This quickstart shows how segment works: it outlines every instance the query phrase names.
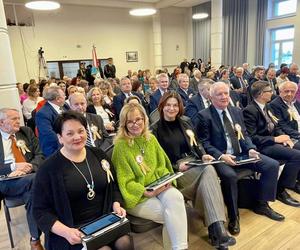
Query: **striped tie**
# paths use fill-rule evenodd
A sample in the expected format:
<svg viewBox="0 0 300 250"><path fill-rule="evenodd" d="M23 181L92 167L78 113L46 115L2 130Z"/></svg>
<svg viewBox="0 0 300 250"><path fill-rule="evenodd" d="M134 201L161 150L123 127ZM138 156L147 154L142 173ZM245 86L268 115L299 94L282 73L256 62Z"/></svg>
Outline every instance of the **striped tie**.
<svg viewBox="0 0 300 250"><path fill-rule="evenodd" d="M87 129L87 138L86 145L92 147L94 147L93 140L91 137L91 134L90 127L88 124Z"/></svg>

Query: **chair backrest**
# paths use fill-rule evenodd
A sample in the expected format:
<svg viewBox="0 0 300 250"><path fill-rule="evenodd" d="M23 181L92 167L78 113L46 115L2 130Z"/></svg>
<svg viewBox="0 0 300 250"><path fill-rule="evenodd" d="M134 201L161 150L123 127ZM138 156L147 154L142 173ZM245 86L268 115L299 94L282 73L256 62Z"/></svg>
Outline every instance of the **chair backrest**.
<svg viewBox="0 0 300 250"><path fill-rule="evenodd" d="M9 208L12 208L24 205L25 203L23 199L19 198L4 198L4 200L3 201L5 206Z"/></svg>

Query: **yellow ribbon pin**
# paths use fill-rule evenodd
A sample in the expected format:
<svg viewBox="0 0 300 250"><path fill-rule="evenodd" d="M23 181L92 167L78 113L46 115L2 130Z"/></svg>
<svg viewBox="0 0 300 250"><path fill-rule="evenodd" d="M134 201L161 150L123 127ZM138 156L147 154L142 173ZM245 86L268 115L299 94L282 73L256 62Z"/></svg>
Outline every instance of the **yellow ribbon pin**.
<svg viewBox="0 0 300 250"><path fill-rule="evenodd" d="M114 181L114 180L113 176L110 170L110 165L108 161L104 159L102 160L101 161L101 165L104 171L106 171L107 176L107 180L109 184L111 180Z"/></svg>
<svg viewBox="0 0 300 250"><path fill-rule="evenodd" d="M290 121L294 120L298 120L296 118L295 112L289 108L288 111L288 112L290 116Z"/></svg>
<svg viewBox="0 0 300 250"><path fill-rule="evenodd" d="M190 139L190 145L192 146L196 145L194 146L197 146L197 141L196 143L195 135L193 131L189 129L188 130L187 128L186 133L189 137Z"/></svg>
<svg viewBox="0 0 300 250"><path fill-rule="evenodd" d="M238 140L242 140L241 139L245 140L242 132L241 127L239 124L235 124L235 128L237 133Z"/></svg>
<svg viewBox="0 0 300 250"><path fill-rule="evenodd" d="M16 143L17 147L21 150L23 155L27 154L26 153L26 152L30 152L29 148L27 147L25 141L23 140L18 140Z"/></svg>
<svg viewBox="0 0 300 250"><path fill-rule="evenodd" d="M275 116L274 116L270 110L268 110L268 113L271 119L276 123L278 123L279 119Z"/></svg>
<svg viewBox="0 0 300 250"><path fill-rule="evenodd" d="M100 139L101 139L101 137L98 131L98 127L92 124L91 127L91 131L93 135L93 138L94 142L97 138Z"/></svg>
<svg viewBox="0 0 300 250"><path fill-rule="evenodd" d="M145 176L147 173L148 170L149 172L150 168L144 163L144 159L142 155L137 155L136 158L136 160L142 171Z"/></svg>

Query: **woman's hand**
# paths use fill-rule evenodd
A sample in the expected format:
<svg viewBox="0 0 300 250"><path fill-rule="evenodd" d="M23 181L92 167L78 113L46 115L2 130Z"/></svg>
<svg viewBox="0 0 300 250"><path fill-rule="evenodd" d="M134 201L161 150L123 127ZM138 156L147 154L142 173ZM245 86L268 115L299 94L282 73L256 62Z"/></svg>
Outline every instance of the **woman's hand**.
<svg viewBox="0 0 300 250"><path fill-rule="evenodd" d="M126 210L123 208L121 206L119 202L114 202L113 205L113 211L117 214L122 217L126 217Z"/></svg>
<svg viewBox="0 0 300 250"><path fill-rule="evenodd" d="M79 244L81 244L81 238L84 236L78 229L74 228L70 228L66 229L63 237L72 245Z"/></svg>
<svg viewBox="0 0 300 250"><path fill-rule="evenodd" d="M209 162L214 160L216 159L212 156L208 154L204 154L202 157L202 161L205 162Z"/></svg>

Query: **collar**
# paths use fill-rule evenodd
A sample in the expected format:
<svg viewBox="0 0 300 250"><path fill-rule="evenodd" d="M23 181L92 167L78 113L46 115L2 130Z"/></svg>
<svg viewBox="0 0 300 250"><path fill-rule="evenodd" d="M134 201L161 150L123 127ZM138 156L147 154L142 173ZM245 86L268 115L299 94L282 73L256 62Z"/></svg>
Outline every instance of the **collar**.
<svg viewBox="0 0 300 250"><path fill-rule="evenodd" d="M204 102L208 100L210 100L206 98L200 93L199 93L201 97Z"/></svg>
<svg viewBox="0 0 300 250"><path fill-rule="evenodd" d="M264 104L262 104L258 102L255 100L254 99L255 103L259 106L259 108L263 111L266 105Z"/></svg>
<svg viewBox="0 0 300 250"><path fill-rule="evenodd" d="M163 90L160 88L157 89L161 92L160 93L162 97L164 93L168 91L167 90Z"/></svg>
<svg viewBox="0 0 300 250"><path fill-rule="evenodd" d="M295 100L290 103L292 104L287 103L284 99L280 97L285 104L289 107L294 106L294 103L297 101Z"/></svg>
<svg viewBox="0 0 300 250"><path fill-rule="evenodd" d="M1 130L0 131L2 138L5 138L3 139L8 140L10 136L11 135Z"/></svg>
<svg viewBox="0 0 300 250"><path fill-rule="evenodd" d="M188 94L188 89L184 89L180 87L180 88L184 93Z"/></svg>
<svg viewBox="0 0 300 250"><path fill-rule="evenodd" d="M61 107L55 104L50 101L47 102L59 113L61 112Z"/></svg>
<svg viewBox="0 0 300 250"><path fill-rule="evenodd" d="M224 111L227 113L225 114L229 114L229 112L227 108L226 108L223 110L219 109L215 107L216 110L219 115L220 116L224 115L221 113Z"/></svg>

